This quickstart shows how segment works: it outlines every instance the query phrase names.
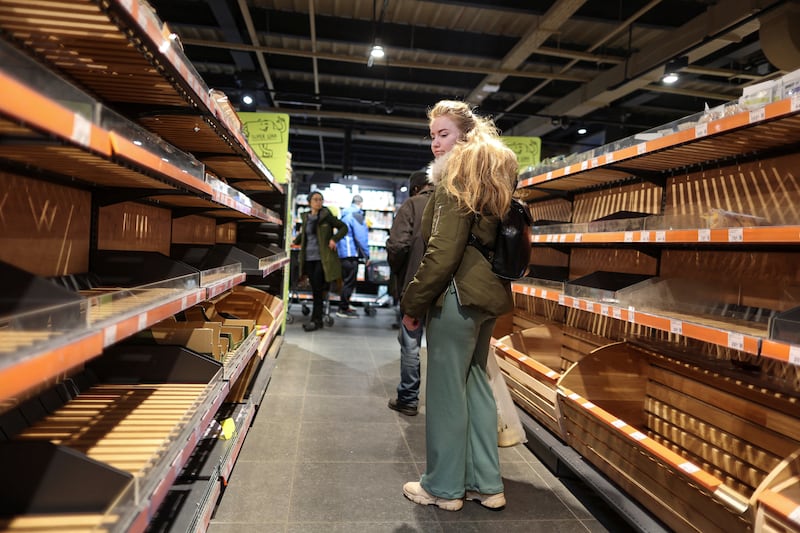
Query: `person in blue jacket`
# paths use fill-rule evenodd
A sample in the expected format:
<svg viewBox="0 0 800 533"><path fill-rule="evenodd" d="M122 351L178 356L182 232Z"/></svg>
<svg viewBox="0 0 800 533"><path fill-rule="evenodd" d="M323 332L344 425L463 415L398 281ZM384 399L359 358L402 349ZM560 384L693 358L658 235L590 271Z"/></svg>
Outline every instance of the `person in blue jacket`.
<svg viewBox="0 0 800 533"><path fill-rule="evenodd" d="M340 298L339 308L336 315L343 318L357 318L358 314L350 305L350 300L355 288L359 259L363 257L368 264L369 260L368 229L362 208L363 198L357 194L352 197L351 206L343 210L341 220L347 226L348 231L344 238L338 242L338 254L341 262L343 283Z"/></svg>

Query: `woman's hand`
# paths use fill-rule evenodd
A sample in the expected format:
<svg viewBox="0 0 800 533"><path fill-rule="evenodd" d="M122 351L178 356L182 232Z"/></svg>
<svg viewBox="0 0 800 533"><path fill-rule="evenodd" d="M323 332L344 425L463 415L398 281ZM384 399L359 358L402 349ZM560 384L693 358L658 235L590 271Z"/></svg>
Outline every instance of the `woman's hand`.
<svg viewBox="0 0 800 533"><path fill-rule="evenodd" d="M409 331L414 331L421 327L421 322L417 319L410 316L406 314L404 314L402 321L405 328Z"/></svg>
<svg viewBox="0 0 800 533"><path fill-rule="evenodd" d="M330 239L328 245L329 249L331 250L335 250L337 246L336 241L335 241L332 239Z"/></svg>

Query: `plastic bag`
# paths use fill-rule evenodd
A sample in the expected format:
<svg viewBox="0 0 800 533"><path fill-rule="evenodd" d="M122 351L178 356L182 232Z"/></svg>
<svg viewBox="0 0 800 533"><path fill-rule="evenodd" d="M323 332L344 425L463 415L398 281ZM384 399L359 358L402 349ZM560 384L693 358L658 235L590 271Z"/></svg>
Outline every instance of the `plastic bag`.
<svg viewBox="0 0 800 533"><path fill-rule="evenodd" d="M527 438L518 413L502 373L499 368L495 354L490 352L487 362L487 373L493 392L497 408L498 428L498 447L508 447L527 442Z"/></svg>

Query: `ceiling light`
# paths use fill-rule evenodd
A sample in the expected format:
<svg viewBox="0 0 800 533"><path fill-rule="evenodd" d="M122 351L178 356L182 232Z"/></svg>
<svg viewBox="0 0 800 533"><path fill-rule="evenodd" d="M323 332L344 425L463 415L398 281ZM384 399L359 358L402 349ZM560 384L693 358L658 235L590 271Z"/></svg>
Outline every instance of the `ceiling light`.
<svg viewBox="0 0 800 533"><path fill-rule="evenodd" d="M678 81L679 77L680 76L676 73L668 73L663 76L662 81L665 84L673 84Z"/></svg>
<svg viewBox="0 0 800 533"><path fill-rule="evenodd" d="M248 94L245 94L242 98L242 103L245 105L249 105L253 104L254 100L252 96Z"/></svg>
<svg viewBox="0 0 800 533"><path fill-rule="evenodd" d="M500 84L497 84L487 83L483 85L482 89L484 92L493 93L497 92L500 88Z"/></svg>
<svg viewBox="0 0 800 533"><path fill-rule="evenodd" d="M674 84L679 78L679 71L688 66L688 56L684 56L670 60L664 67L664 74L661 81L666 84Z"/></svg>
<svg viewBox="0 0 800 533"><path fill-rule="evenodd" d="M585 135L587 132L588 131L587 128L583 127L582 127L578 129L577 132L580 135Z"/></svg>
<svg viewBox="0 0 800 533"><path fill-rule="evenodd" d="M383 47L379 44L374 44L370 52L370 56L374 59L381 59L385 57L385 51Z"/></svg>

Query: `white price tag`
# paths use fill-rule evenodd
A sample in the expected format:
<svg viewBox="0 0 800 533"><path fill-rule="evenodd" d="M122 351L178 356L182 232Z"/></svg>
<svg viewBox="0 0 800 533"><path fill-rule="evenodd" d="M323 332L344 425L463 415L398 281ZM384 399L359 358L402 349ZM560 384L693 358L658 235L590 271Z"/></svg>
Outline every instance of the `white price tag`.
<svg viewBox="0 0 800 533"><path fill-rule="evenodd" d="M574 242L578 243L582 242L582 233L576 233L574 237Z"/></svg>
<svg viewBox="0 0 800 533"><path fill-rule="evenodd" d="M682 335L683 334L682 329L682 321L678 320L670 320L670 332L674 334Z"/></svg>
<svg viewBox="0 0 800 533"><path fill-rule="evenodd" d="M181 302L181 308L182 310L187 308L188 306L188 298L187 296L183 296Z"/></svg>
<svg viewBox="0 0 800 533"><path fill-rule="evenodd" d="M607 153L605 157L606 157L606 163L610 163L614 161L614 153L612 152L608 153Z"/></svg>
<svg viewBox="0 0 800 533"><path fill-rule="evenodd" d="M702 124L698 124L695 128L695 138L705 137L708 133L708 127L707 123L700 123Z"/></svg>
<svg viewBox="0 0 800 533"><path fill-rule="evenodd" d="M581 161L580 169L582 170L586 170L588 167L588 163L587 161L583 161L582 163Z"/></svg>
<svg viewBox="0 0 800 533"><path fill-rule="evenodd" d="M604 316L609 316L609 306L607 305L601 304L600 310L600 314Z"/></svg>
<svg viewBox="0 0 800 533"><path fill-rule="evenodd" d="M729 332L728 335L728 342L727 347L738 350L744 350L744 335L739 333Z"/></svg>
<svg viewBox="0 0 800 533"><path fill-rule="evenodd" d="M763 106L762 108L756 109L749 112L749 123L762 122L765 118L765 109Z"/></svg>
<svg viewBox="0 0 800 533"><path fill-rule="evenodd" d="M73 120L73 126L70 138L75 142L84 146L89 146L91 139L91 122L87 119L80 115L75 114Z"/></svg>
<svg viewBox="0 0 800 533"><path fill-rule="evenodd" d="M646 148L646 143L641 143L637 145L637 155L640 155L646 153L647 149Z"/></svg>
<svg viewBox="0 0 800 533"><path fill-rule="evenodd" d="M743 242L743 228L729 228L728 233L728 242Z"/></svg>
<svg viewBox="0 0 800 533"><path fill-rule="evenodd" d="M109 346L117 342L117 325L112 325L105 328L103 334L104 332L104 346Z"/></svg>
<svg viewBox="0 0 800 533"><path fill-rule="evenodd" d="M566 175L570 173L571 169L571 165L566 165L568 166L564 167L564 174Z"/></svg>
<svg viewBox="0 0 800 533"><path fill-rule="evenodd" d="M800 110L800 93L792 96L791 101L790 108L792 112Z"/></svg>
<svg viewBox="0 0 800 533"><path fill-rule="evenodd" d="M628 309L628 321L632 323L635 322L635 309L633 306L629 306Z"/></svg>
<svg viewBox="0 0 800 533"><path fill-rule="evenodd" d="M561 243L567 242L566 241L566 234L560 234L558 241Z"/></svg>
<svg viewBox="0 0 800 533"><path fill-rule="evenodd" d="M624 232L624 242L627 243L632 243L633 241L633 232L629 231L625 231L627 232Z"/></svg>
<svg viewBox="0 0 800 533"><path fill-rule="evenodd" d="M711 238L711 230L709 229L698 229L698 242L710 242Z"/></svg>
<svg viewBox="0 0 800 533"><path fill-rule="evenodd" d="M789 363L796 365L800 365L800 346L794 346L794 345L790 347L789 354Z"/></svg>
<svg viewBox="0 0 800 533"><path fill-rule="evenodd" d="M622 316L621 309L617 307L613 307L612 310L612 314L613 318L618 319L622 319Z"/></svg>
<svg viewBox="0 0 800 533"><path fill-rule="evenodd" d="M540 242L540 238L541 236L537 234L533 236L533 242L536 243Z"/></svg>
<svg viewBox="0 0 800 533"><path fill-rule="evenodd" d="M594 168L598 166L598 160L596 157L591 159L591 167Z"/></svg>
<svg viewBox="0 0 800 533"><path fill-rule="evenodd" d="M662 243L666 242L666 231L656 231L656 242Z"/></svg>
<svg viewBox="0 0 800 533"><path fill-rule="evenodd" d="M572 300L572 307L578 309L580 309L580 300L576 298L573 297Z"/></svg>
<svg viewBox="0 0 800 533"><path fill-rule="evenodd" d="M542 291L541 289L541 298L543 299L547 299L548 291L543 289Z"/></svg>
<svg viewBox="0 0 800 533"><path fill-rule="evenodd" d="M146 312L143 313L138 316L138 330L140 331L146 328L148 323L148 316Z"/></svg>
<svg viewBox="0 0 800 533"><path fill-rule="evenodd" d="M553 242L555 235L551 234L548 234L546 238L546 242Z"/></svg>
<svg viewBox="0 0 800 533"><path fill-rule="evenodd" d="M552 179L553 175L552 171L548 171L546 175L546 180L548 180Z"/></svg>
<svg viewBox="0 0 800 533"><path fill-rule="evenodd" d="M647 438L646 435L639 431L634 432L629 435L634 439L638 441L641 441Z"/></svg>
<svg viewBox="0 0 800 533"><path fill-rule="evenodd" d="M640 234L640 242L650 242L650 232L648 231L641 231Z"/></svg>
<svg viewBox="0 0 800 533"><path fill-rule="evenodd" d="M565 298L563 294L559 294L558 299L559 306L560 305L565 305Z"/></svg>

